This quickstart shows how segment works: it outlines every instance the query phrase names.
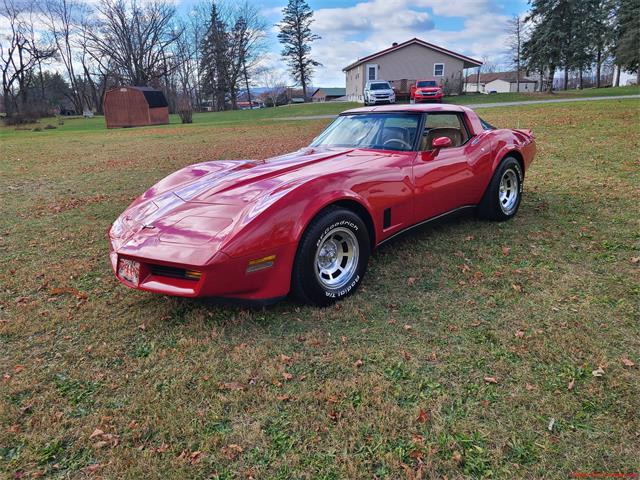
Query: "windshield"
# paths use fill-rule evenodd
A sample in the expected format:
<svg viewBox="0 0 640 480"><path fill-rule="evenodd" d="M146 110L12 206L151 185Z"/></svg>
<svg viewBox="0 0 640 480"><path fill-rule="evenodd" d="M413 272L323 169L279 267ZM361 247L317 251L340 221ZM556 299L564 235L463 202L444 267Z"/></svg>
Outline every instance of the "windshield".
<svg viewBox="0 0 640 480"><path fill-rule="evenodd" d="M419 88L432 87L437 87L436 81L419 81L421 82L417 82L416 86Z"/></svg>
<svg viewBox="0 0 640 480"><path fill-rule="evenodd" d="M377 113L375 114L362 114L342 115L337 119L321 134L315 139L311 146L362 148L409 151L413 150L420 116L416 114L402 113Z"/></svg>
<svg viewBox="0 0 640 480"><path fill-rule="evenodd" d="M374 83L370 84L370 90L386 90L391 89L390 85L388 83L384 82L382 83Z"/></svg>

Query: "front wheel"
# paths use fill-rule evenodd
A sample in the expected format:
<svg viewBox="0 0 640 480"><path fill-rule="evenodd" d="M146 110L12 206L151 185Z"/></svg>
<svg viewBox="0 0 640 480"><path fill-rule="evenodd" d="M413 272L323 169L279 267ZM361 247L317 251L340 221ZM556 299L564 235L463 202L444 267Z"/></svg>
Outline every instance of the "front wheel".
<svg viewBox="0 0 640 480"><path fill-rule="evenodd" d="M521 202L523 183L523 174L519 161L512 157L505 157L496 170L478 207L478 215L482 218L492 220L503 221L512 218L517 212Z"/></svg>
<svg viewBox="0 0 640 480"><path fill-rule="evenodd" d="M349 210L331 206L317 215L307 228L300 241L292 273L292 290L295 296L304 303L322 306L329 305L355 291L365 274L370 253L370 242L366 226L359 216Z"/></svg>

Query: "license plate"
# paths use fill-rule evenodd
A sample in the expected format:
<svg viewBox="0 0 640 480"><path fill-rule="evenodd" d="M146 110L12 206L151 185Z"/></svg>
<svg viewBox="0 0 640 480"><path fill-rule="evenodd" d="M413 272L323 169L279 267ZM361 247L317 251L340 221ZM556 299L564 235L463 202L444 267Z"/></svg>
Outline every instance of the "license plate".
<svg viewBox="0 0 640 480"><path fill-rule="evenodd" d="M138 285L139 281L140 269L140 264L138 261L126 259L120 259L118 270L118 274L121 278L130 283L134 285Z"/></svg>

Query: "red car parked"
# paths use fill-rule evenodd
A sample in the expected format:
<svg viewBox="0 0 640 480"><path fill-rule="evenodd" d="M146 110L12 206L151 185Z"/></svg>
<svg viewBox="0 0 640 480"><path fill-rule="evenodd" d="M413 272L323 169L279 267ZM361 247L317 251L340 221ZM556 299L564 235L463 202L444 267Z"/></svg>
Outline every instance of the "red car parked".
<svg viewBox="0 0 640 480"><path fill-rule="evenodd" d="M189 166L169 175L136 199L109 229L110 262L118 279L129 287L164 294L191 297L212 296L266 302L292 294L304 302L324 306L352 293L363 280L370 254L379 245L410 228L463 209L472 208L483 218L501 221L515 216L521 201L523 180L537 150L530 130L497 129L484 122L471 110L462 106L394 105L353 109L343 113L307 147L293 153L265 160L210 161Z"/></svg>
<svg viewBox="0 0 640 480"><path fill-rule="evenodd" d="M419 80L411 87L410 98L411 103L417 103L435 101L441 103L444 96L442 88L433 80Z"/></svg>

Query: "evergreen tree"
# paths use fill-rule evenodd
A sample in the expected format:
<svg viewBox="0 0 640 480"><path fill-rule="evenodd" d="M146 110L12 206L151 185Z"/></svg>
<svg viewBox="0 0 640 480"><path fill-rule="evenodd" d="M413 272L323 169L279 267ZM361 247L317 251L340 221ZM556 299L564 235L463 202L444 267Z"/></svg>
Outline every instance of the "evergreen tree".
<svg viewBox="0 0 640 480"><path fill-rule="evenodd" d="M638 73L638 82L640 85L640 0L619 0L616 18L614 58L616 64L620 68L633 73Z"/></svg>
<svg viewBox="0 0 640 480"><path fill-rule="evenodd" d="M570 50L567 67L578 72L579 79L578 88L583 89L583 75L585 71L589 70L595 60L590 29L591 20L590 17L593 0L575 1L570 21L571 25L571 37Z"/></svg>
<svg viewBox="0 0 640 480"><path fill-rule="evenodd" d="M202 89L204 94L212 97L214 108L219 111L225 109L226 99L228 88L227 84L229 67L228 56L229 45L230 43L226 24L222 19L218 8L215 2L212 2L210 19L206 35L203 42L201 60Z"/></svg>
<svg viewBox="0 0 640 480"><path fill-rule="evenodd" d="M313 74L313 68L322 64L311 58L311 42L320 38L320 37L312 33L310 27L313 21L313 12L305 0L289 0L288 5L284 8L282 21L279 25L280 31L278 38L284 47L281 54L286 61L292 75L296 82L301 85L305 101L307 100L307 87Z"/></svg>
<svg viewBox="0 0 640 480"><path fill-rule="evenodd" d="M528 66L528 70L539 71L542 77L547 76L546 90L553 91L553 80L557 69L565 64L567 56L565 51L570 42L570 24L573 0L531 0L531 10L527 20L533 23L530 38L523 44L523 56ZM544 84L543 77L540 82Z"/></svg>

